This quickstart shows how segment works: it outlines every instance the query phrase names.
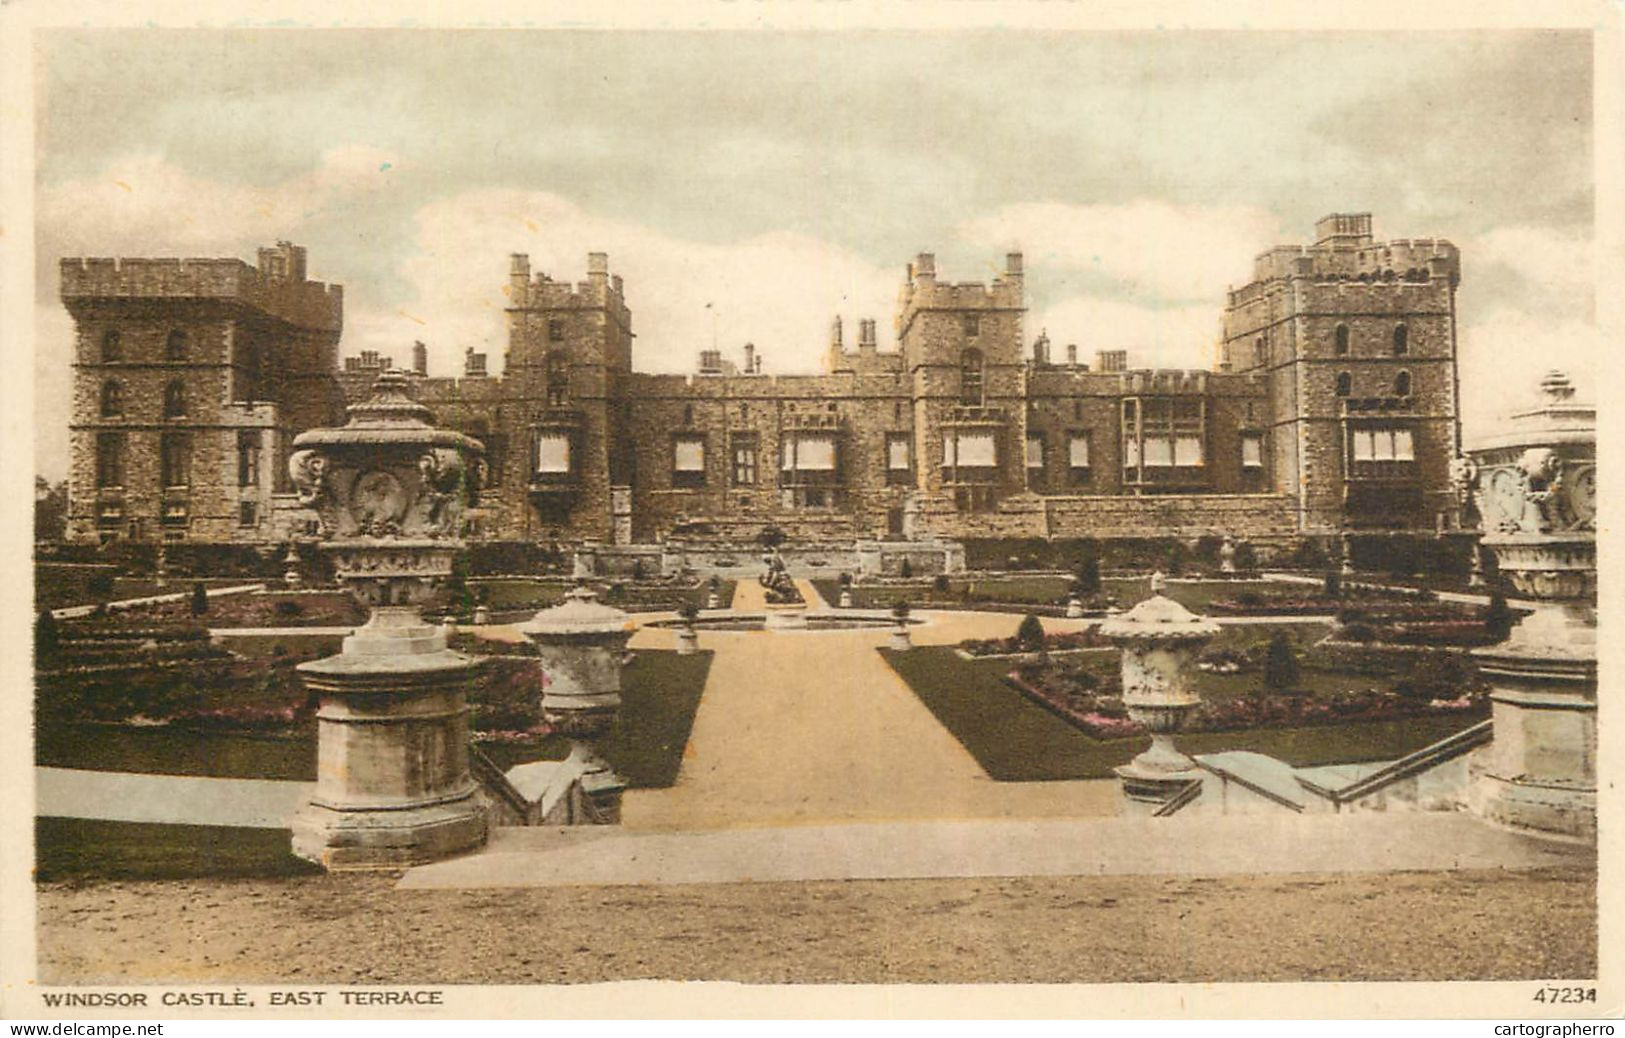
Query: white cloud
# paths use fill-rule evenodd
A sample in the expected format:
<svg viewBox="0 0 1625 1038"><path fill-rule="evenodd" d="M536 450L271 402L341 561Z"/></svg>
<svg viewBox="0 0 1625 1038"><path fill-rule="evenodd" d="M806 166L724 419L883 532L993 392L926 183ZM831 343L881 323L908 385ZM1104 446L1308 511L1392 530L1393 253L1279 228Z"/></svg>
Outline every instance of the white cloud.
<svg viewBox="0 0 1625 1038"><path fill-rule="evenodd" d="M1557 321L1498 306L1462 328L1458 341L1461 378L1461 402L1464 437L1470 447L1474 439L1492 434L1509 414L1526 408L1536 399L1539 380L1546 371L1556 368L1568 372L1583 399L1595 400L1597 364L1602 339L1595 325L1579 320Z"/></svg>
<svg viewBox="0 0 1625 1038"><path fill-rule="evenodd" d="M1253 256L1284 238L1275 216L1256 208L1179 206L1147 198L1120 204L1070 205L1058 203L1015 204L960 224L959 233L968 241L991 248L1020 247L1033 267L1062 268L1097 273L1136 295L1170 300L1214 303L1228 284L1242 284L1250 274Z"/></svg>
<svg viewBox="0 0 1625 1038"><path fill-rule="evenodd" d="M1464 281L1481 267L1500 266L1544 294L1544 304L1554 308L1571 308L1589 315L1595 279L1592 242L1589 236L1578 232L1523 225L1513 225L1498 228L1476 237L1463 245Z"/></svg>
<svg viewBox="0 0 1625 1038"><path fill-rule="evenodd" d="M1029 340L1044 329L1051 339L1051 360L1064 361L1066 343L1077 343L1079 362L1093 364L1096 349L1127 349L1129 367L1206 368L1214 365L1220 333L1220 312L1216 306L1199 306L1156 308L1095 296L1074 296L1029 315Z"/></svg>
<svg viewBox="0 0 1625 1038"><path fill-rule="evenodd" d="M347 324L346 352L374 347L404 358L404 347L415 338L429 343L431 372L459 372L465 346L490 351L492 371L499 370L506 337L503 310L510 252L528 253L533 273L544 272L561 281L583 281L588 251L608 252L612 271L622 276L636 334L635 363L642 371L691 371L697 352L715 340L737 360L744 341L753 341L764 354L764 370L802 371L819 369L833 315L845 314L853 342L857 317L875 317L888 329L899 275L829 243L801 234L775 233L718 245L674 237L636 224L591 214L556 194L499 189L468 192L427 205L417 212L416 251L399 265L398 271L416 290L416 300L393 313L368 309L352 295L346 300L356 318Z"/></svg>
<svg viewBox="0 0 1625 1038"><path fill-rule="evenodd" d="M230 183L194 176L157 155L134 155L121 158L96 175L42 188L37 209L38 245L41 262L54 263L57 257L82 255L201 256L225 255L292 235L331 205L379 188L400 162L388 153L357 144L328 151L313 172L266 187Z"/></svg>

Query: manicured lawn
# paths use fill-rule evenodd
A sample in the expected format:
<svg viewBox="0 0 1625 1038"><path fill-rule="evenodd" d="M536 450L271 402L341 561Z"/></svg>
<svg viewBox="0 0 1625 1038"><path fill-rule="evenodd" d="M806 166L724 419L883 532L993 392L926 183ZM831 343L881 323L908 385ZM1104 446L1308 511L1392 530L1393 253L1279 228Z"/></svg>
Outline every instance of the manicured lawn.
<svg viewBox="0 0 1625 1038"><path fill-rule="evenodd" d="M274 635L223 636L218 640L221 647L242 656L254 658L274 658L282 656L298 659L314 659L336 653L340 650L344 636L336 634L279 633Z"/></svg>
<svg viewBox="0 0 1625 1038"><path fill-rule="evenodd" d="M92 880L173 880L199 878L279 878L321 874L321 868L291 855L289 830L133 823L63 818L38 818L35 824L37 881Z"/></svg>
<svg viewBox="0 0 1625 1038"><path fill-rule="evenodd" d="M40 565L35 567L34 610L51 609L175 593L189 593L196 580L192 578L172 577L160 587L151 577L115 577L111 591L97 593L89 589L91 579L98 571L88 567ZM202 581L207 587L238 586L265 582L254 578L207 578Z"/></svg>
<svg viewBox="0 0 1625 1038"><path fill-rule="evenodd" d="M168 726L142 727L96 724L60 724L40 727L36 733L36 764L43 766L110 771L209 777L314 781L316 772L314 737L286 738L214 732L205 733Z"/></svg>
<svg viewBox="0 0 1625 1038"><path fill-rule="evenodd" d="M282 738L189 730L172 726L139 727L93 724L42 725L35 738L38 765L81 769L230 778L252 778L314 781L316 772L314 736ZM604 743L605 756L632 786L646 788L666 787L674 783L712 658L709 652L684 657L670 651L640 650L623 674L622 724ZM554 735L529 744L489 743L482 746L503 768L527 761L561 759L568 753L567 741Z"/></svg>
<svg viewBox="0 0 1625 1038"><path fill-rule="evenodd" d="M1097 741L1030 700L1003 681L1009 660L960 660L949 646L932 646L901 653L879 650L932 713L997 781L1017 781L1110 778L1114 767L1128 762L1147 746L1144 738ZM1272 754L1298 766L1390 759L1412 752L1472 723L1460 717L1430 717L1296 729L1266 729L1182 735L1178 745L1191 754L1243 749ZM1363 676L1347 683L1370 684Z"/></svg>
<svg viewBox="0 0 1625 1038"><path fill-rule="evenodd" d="M929 579L906 585L852 586L854 608L882 608L890 606L899 599L905 599L914 605L928 608L937 605L949 607L967 600L989 602L1052 604L1067 593L1071 582L1069 578L1049 576L1013 576L982 579L952 578L948 592L937 591ZM813 585L832 606L839 601L840 587L837 580L814 580Z"/></svg>
<svg viewBox="0 0 1625 1038"><path fill-rule="evenodd" d="M674 609L683 601L691 602L702 609L705 605L710 591L703 583L698 587L638 586L598 582L594 585L602 602L628 611L662 611ZM470 586L494 612L541 609L562 602L569 588L563 584L509 579L472 581ZM734 581L722 581L718 592L723 603L731 601L734 589Z"/></svg>
<svg viewBox="0 0 1625 1038"><path fill-rule="evenodd" d="M937 591L928 579L904 585L852 587L854 607L884 609L900 598L924 608L939 606L946 608L969 601L1023 605L1054 605L1064 600L1072 585L1071 577L1014 575L982 579L953 578L948 592ZM1207 581L1169 582L1164 594L1198 613L1204 612L1215 599L1232 599L1247 592L1289 592L1303 596L1318 590L1306 585L1261 581ZM1151 595L1148 577L1109 577L1101 581L1101 591L1114 597L1124 609ZM814 580L816 589L833 605L839 601L840 586L836 580Z"/></svg>

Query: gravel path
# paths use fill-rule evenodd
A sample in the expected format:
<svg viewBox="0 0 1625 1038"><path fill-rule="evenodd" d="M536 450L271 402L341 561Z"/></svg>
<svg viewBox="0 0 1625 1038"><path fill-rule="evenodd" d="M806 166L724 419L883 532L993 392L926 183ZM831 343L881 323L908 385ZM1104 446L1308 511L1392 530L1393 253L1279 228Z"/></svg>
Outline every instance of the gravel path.
<svg viewBox="0 0 1625 1038"><path fill-rule="evenodd" d="M1200 878L1124 877L869 881L599 889L566 888L481 891L396 890L394 876L328 876L294 881L50 884L39 887L39 976L44 983L220 982L571 983L660 978L776 983L1404 980L1583 978L1596 974L1596 871L1575 867L1537 870Z"/></svg>

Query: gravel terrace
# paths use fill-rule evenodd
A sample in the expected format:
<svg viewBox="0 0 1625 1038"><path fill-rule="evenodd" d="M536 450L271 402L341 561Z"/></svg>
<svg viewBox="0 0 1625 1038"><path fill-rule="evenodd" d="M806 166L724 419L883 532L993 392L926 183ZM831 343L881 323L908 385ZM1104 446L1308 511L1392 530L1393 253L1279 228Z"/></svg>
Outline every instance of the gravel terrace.
<svg viewBox="0 0 1625 1038"><path fill-rule="evenodd" d="M50 984L176 982L265 983L578 983L655 978L775 983L878 983L1578 979L1596 974L1596 872L1589 868L1248 877L1087 877L463 891L396 889L394 874L281 880L43 884L39 886L39 979Z"/></svg>

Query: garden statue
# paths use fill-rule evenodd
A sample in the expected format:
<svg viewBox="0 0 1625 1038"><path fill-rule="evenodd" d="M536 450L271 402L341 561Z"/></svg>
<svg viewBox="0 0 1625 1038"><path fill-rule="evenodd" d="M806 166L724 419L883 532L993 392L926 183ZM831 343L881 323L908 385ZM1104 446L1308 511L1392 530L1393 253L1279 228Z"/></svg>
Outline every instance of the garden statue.
<svg viewBox="0 0 1625 1038"><path fill-rule="evenodd" d="M721 608L720 593L720 579L714 575L708 580L707 587L707 603L706 608L713 610Z"/></svg>
<svg viewBox="0 0 1625 1038"><path fill-rule="evenodd" d="M1151 576L1152 595L1121 615L1111 617L1102 623L1098 632L1120 647L1123 701L1131 718L1151 734L1151 746L1128 764L1115 769L1130 807L1154 811L1201 774L1194 762L1175 748L1172 737L1202 703L1188 683L1188 669L1203 646L1219 632L1218 624L1196 615L1163 594L1167 581L1159 571Z"/></svg>
<svg viewBox="0 0 1625 1038"><path fill-rule="evenodd" d="M301 585L302 579L299 567L301 561L297 551L296 543L290 540L287 552L283 559L284 571L283 577L285 586L291 589L298 589Z"/></svg>
<svg viewBox="0 0 1625 1038"><path fill-rule="evenodd" d="M1219 548L1220 572L1226 575L1235 575L1237 571L1236 560L1237 548L1234 540L1230 535L1226 535Z"/></svg>
<svg viewBox="0 0 1625 1038"><path fill-rule="evenodd" d="M433 428L431 411L409 398L405 374L388 370L376 378L371 398L350 407L345 427L310 430L297 436L288 465L301 502L316 511L323 539L319 547L333 557L338 580L372 610L368 622L344 639L341 653L297 667L307 687L317 696L318 773L314 795L292 820L294 853L332 869L397 868L465 851L483 844L487 833L486 805L469 770L466 690L480 662L447 648L447 628L429 625L420 615L420 605L452 572L452 560L464 547L458 537L462 510L476 494L467 460L483 452L479 443L457 432Z"/></svg>

